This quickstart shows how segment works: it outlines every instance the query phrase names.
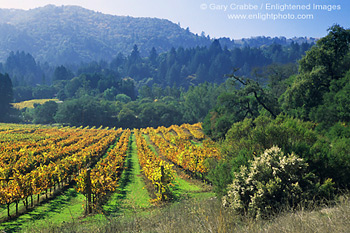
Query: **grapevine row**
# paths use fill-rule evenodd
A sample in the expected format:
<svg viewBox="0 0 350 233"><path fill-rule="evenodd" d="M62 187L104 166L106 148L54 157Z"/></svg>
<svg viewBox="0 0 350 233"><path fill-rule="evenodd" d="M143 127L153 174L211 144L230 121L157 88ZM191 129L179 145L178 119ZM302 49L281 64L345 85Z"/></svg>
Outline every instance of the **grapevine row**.
<svg viewBox="0 0 350 233"><path fill-rule="evenodd" d="M21 174L25 174L29 172L39 166L46 165L55 161L69 155L73 154L77 152L83 148L88 146L98 141L105 134L101 134L98 138L95 130L86 130L74 131L72 130L69 138L59 141L54 142L50 145L39 147L23 146L22 150L16 151L6 151L0 159L0 163L2 166L0 173L1 177L7 179L13 175L13 171L17 171Z"/></svg>
<svg viewBox="0 0 350 233"><path fill-rule="evenodd" d="M129 145L129 139L132 132L128 129L124 130L117 144L108 152L106 157L100 160L92 170L90 176L91 188L91 192L93 196L93 203L96 204L106 195L110 192L114 192L117 187L117 183L122 171L123 171L125 159L126 158ZM87 194L87 171L85 170L80 173L78 177L76 177L77 185L77 191L82 193Z"/></svg>
<svg viewBox="0 0 350 233"><path fill-rule="evenodd" d="M205 135L202 130L202 126L201 123L198 123L194 124L184 124L180 126L181 128L186 129L192 134L194 138L198 140L202 140L205 139Z"/></svg>
<svg viewBox="0 0 350 233"><path fill-rule="evenodd" d="M103 155L116 138L121 131L107 130L84 130L84 136L89 136L80 139L86 143L75 143L73 147L68 146L60 148L56 148L53 146L52 154L58 153L58 158L53 159L47 164L42 163L28 172L22 169L20 165L26 166L26 162L30 162L30 154L26 156L22 163L16 162L17 167L12 169L7 167L1 166L0 174L2 182L0 184L0 204L6 204L8 208L8 216L10 204L15 203L17 208L19 200L24 199L25 201L25 206L28 207L28 197L31 197L32 203L33 205L33 195L39 195L43 192L56 186L62 184L62 181L71 179L71 177L79 171L95 161L97 161L99 157ZM43 157L48 157L48 154L43 154Z"/></svg>
<svg viewBox="0 0 350 233"><path fill-rule="evenodd" d="M144 129L143 132L149 135L152 142L159 148L163 155L167 157L171 161L184 169L193 173L197 175L202 175L208 172L208 168L205 163L207 159L212 157L219 158L219 154L213 142L209 140L204 140L202 146L197 146L191 143L188 139L189 135L182 130L177 126L171 126L170 128L160 127L156 129L150 128ZM177 136L175 136L169 131L173 130L177 132Z"/></svg>
<svg viewBox="0 0 350 233"><path fill-rule="evenodd" d="M157 190L157 200L167 200L171 194L170 187L174 179L175 174L170 164L160 159L149 147L145 139L142 135L140 130L135 129L134 131L136 139L138 154L139 162L143 172L147 179L154 185Z"/></svg>

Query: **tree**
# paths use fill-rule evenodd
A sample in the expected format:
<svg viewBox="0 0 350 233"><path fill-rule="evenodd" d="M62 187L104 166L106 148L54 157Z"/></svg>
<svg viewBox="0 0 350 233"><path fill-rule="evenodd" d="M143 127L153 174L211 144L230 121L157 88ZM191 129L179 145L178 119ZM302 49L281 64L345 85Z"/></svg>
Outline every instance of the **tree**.
<svg viewBox="0 0 350 233"><path fill-rule="evenodd" d="M33 88L30 86L22 86L18 87L14 87L13 90L14 102L19 102L27 100L29 100L33 99Z"/></svg>
<svg viewBox="0 0 350 233"><path fill-rule="evenodd" d="M334 89L334 87L339 86L341 80L349 70L350 64L350 29L346 30L338 25L335 25L330 28L327 36L319 40L316 45L309 51L306 54L299 62L299 74L295 79L291 86L287 89L283 96L283 109L291 115L307 120L317 120L317 113L320 107L324 110L327 97Z"/></svg>
<svg viewBox="0 0 350 233"><path fill-rule="evenodd" d="M232 90L229 92L223 93L218 97L216 106L206 117L204 121L203 128L205 133L215 140L223 138L233 123L244 120L246 118L252 118L254 119L264 112L275 118L280 112L277 98L270 93L254 80L242 78L232 74L227 82L232 83L231 86Z"/></svg>
<svg viewBox="0 0 350 233"><path fill-rule="evenodd" d="M102 125L105 126L110 126L111 117L114 113L111 112L110 105L103 104L95 98L87 96L78 99L68 100L63 103L59 105L58 110L54 118L56 122L69 124L73 126L96 126L98 127Z"/></svg>
<svg viewBox="0 0 350 233"><path fill-rule="evenodd" d="M289 63L287 64L273 64L263 67L254 69L252 72L254 77L253 78L263 85L266 85L266 91L270 92L274 97L278 99L285 92L289 85L290 79L291 76L295 76L298 72L297 65L296 63Z"/></svg>
<svg viewBox="0 0 350 233"><path fill-rule="evenodd" d="M142 86L139 90L139 96L141 99L146 98L154 99L154 97L152 91L150 87L146 85Z"/></svg>
<svg viewBox="0 0 350 233"><path fill-rule="evenodd" d="M106 89L103 93L103 98L107 100L111 101L115 100L117 93L118 95L118 90L114 87L113 87Z"/></svg>
<svg viewBox="0 0 350 233"><path fill-rule="evenodd" d="M87 76L85 75L81 75L78 77L76 77L66 83L65 88L64 87L65 94L68 98L77 97L79 98L80 97L85 94L87 94L89 93L91 89L90 87L90 83L87 79Z"/></svg>
<svg viewBox="0 0 350 233"><path fill-rule="evenodd" d="M180 73L181 69L177 62L175 62L170 68L167 73L165 77L165 84L171 86L175 84L176 82L180 82Z"/></svg>
<svg viewBox="0 0 350 233"><path fill-rule="evenodd" d="M237 81L245 87L242 89L243 93L247 95L247 96L252 95L253 95L258 104L264 108L267 111L275 118L277 116L278 112L277 100L263 89L258 82L254 81L250 79L246 79L240 78L234 75L230 75L229 77L232 77L234 81Z"/></svg>
<svg viewBox="0 0 350 233"><path fill-rule="evenodd" d="M119 126L125 128L136 128L138 125L139 120L138 119L136 116L135 112L132 109L128 109L130 108L124 106L120 112L119 112L118 116Z"/></svg>
<svg viewBox="0 0 350 233"><path fill-rule="evenodd" d="M123 78L121 82L121 92L127 95L133 100L135 100L136 99L135 88L134 80L130 78Z"/></svg>
<svg viewBox="0 0 350 233"><path fill-rule="evenodd" d="M209 48L209 55L213 58L215 58L218 54L222 53L222 48L220 43L218 39L215 39L212 43Z"/></svg>
<svg viewBox="0 0 350 233"><path fill-rule="evenodd" d="M163 126L168 127L173 124L179 124L182 119L182 116L179 110L179 108L171 104L167 104L159 102L151 102L149 103L141 104L139 108L140 108L140 112L139 116L138 116L141 122L141 126L144 127L154 127Z"/></svg>
<svg viewBox="0 0 350 233"><path fill-rule="evenodd" d="M57 92L56 88L52 86L40 85L41 86L36 86L36 87L32 89L32 97L35 99L50 99L54 97Z"/></svg>
<svg viewBox="0 0 350 233"><path fill-rule="evenodd" d="M157 61L158 55L156 49L153 47L152 46L152 50L151 50L149 55L149 59L151 63L151 65L155 66L157 65Z"/></svg>
<svg viewBox="0 0 350 233"><path fill-rule="evenodd" d="M128 96L124 94L118 94L117 96L116 94L115 100L122 103L126 103L124 104L131 102L131 98Z"/></svg>
<svg viewBox="0 0 350 233"><path fill-rule="evenodd" d="M8 74L1 74L0 72L0 120L2 120L6 117L5 116L9 111L11 107L10 104L12 102L13 98L13 89L11 80Z"/></svg>
<svg viewBox="0 0 350 233"><path fill-rule="evenodd" d="M196 69L196 80L197 84L208 81L210 77L209 77L208 73L208 69L206 65L205 64L200 64L198 67L197 71Z"/></svg>
<svg viewBox="0 0 350 233"><path fill-rule="evenodd" d="M65 66L62 65L57 67L56 68L53 75L53 81L62 80L69 80L73 78L74 76L72 72L68 70L67 69Z"/></svg>
<svg viewBox="0 0 350 233"><path fill-rule="evenodd" d="M55 116L58 109L58 105L56 102L52 101L47 101L49 102L45 102L43 105L39 105L35 107L33 117L33 123L36 124L50 124L55 123L54 116Z"/></svg>
<svg viewBox="0 0 350 233"><path fill-rule="evenodd" d="M7 73L8 73L13 77L17 77L18 82L19 80L19 85L25 85L23 84L32 85L40 84L42 81L43 73L40 67L36 62L32 55L28 53L22 52L17 51L16 53L12 52L10 54L6 61L5 65L5 69Z"/></svg>
<svg viewBox="0 0 350 233"><path fill-rule="evenodd" d="M142 59L140 53L138 49L138 46L135 44L131 53L127 60L127 66L129 71L134 64L135 66L142 62Z"/></svg>
<svg viewBox="0 0 350 233"><path fill-rule="evenodd" d="M216 85L205 82L195 87L190 87L186 93L183 93L184 105L184 117L185 121L193 123L202 122L210 110L215 107L217 97L219 96L220 88Z"/></svg>
<svg viewBox="0 0 350 233"><path fill-rule="evenodd" d="M342 122L350 122L350 103L349 99L350 93L350 70L344 77L338 80L334 80L332 81L329 89L330 91L323 95L323 104L318 105L314 110L310 112L310 118L314 121L322 123L322 127L328 127L339 121Z"/></svg>

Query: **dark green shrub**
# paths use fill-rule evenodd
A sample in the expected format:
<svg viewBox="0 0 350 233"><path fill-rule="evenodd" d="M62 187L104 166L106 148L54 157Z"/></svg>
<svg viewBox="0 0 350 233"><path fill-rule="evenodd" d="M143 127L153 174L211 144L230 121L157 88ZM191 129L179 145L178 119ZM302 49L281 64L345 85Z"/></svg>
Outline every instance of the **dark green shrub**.
<svg viewBox="0 0 350 233"><path fill-rule="evenodd" d="M221 197L226 194L227 190L226 189L228 184L232 183L232 178L231 165L229 161L222 160L220 161L211 161L210 163L210 167L214 167L212 170L211 168L207 176L207 177L213 185L214 189L214 192L218 195L216 196Z"/></svg>

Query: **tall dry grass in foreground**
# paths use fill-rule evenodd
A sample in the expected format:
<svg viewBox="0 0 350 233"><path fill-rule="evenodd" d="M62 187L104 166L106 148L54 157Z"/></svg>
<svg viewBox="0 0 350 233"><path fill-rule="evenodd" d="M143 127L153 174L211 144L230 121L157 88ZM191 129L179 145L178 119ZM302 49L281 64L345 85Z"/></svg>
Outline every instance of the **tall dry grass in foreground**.
<svg viewBox="0 0 350 233"><path fill-rule="evenodd" d="M340 197L338 202L334 206L326 205L323 208L319 207L315 208L312 211L302 210L291 213L285 213L270 221L261 228L260 232L331 232L335 233L344 232L350 232L350 195Z"/></svg>
<svg viewBox="0 0 350 233"><path fill-rule="evenodd" d="M60 227L51 227L44 229L31 229L27 232L114 232L197 232L279 232L293 232L297 233L304 232L349 232L350 226L350 195L340 197L335 205L325 205L321 207L313 207L313 210L302 209L297 211L284 211L270 220L255 220L236 215L228 209L222 207L220 201L214 198L203 201L194 201L188 200L159 210L155 210L143 216L137 213L132 216L123 216L104 221L100 221L84 223L68 223Z"/></svg>

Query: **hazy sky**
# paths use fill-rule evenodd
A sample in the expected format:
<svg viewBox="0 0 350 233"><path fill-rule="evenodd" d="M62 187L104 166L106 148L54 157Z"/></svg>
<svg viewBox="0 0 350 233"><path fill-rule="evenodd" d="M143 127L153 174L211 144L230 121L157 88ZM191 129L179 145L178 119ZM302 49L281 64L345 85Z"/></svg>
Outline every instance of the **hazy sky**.
<svg viewBox="0 0 350 233"><path fill-rule="evenodd" d="M336 23L346 28L350 28L350 0L0 0L0 8L7 8L30 9L51 4L59 6L64 5L78 5L92 10L115 15L127 15L137 17L154 17L168 19L175 23L179 23L184 28L189 27L192 32L200 34L203 31L212 37L217 37L244 38L255 36L285 36L289 38L296 36L321 37L326 35L329 27Z"/></svg>

